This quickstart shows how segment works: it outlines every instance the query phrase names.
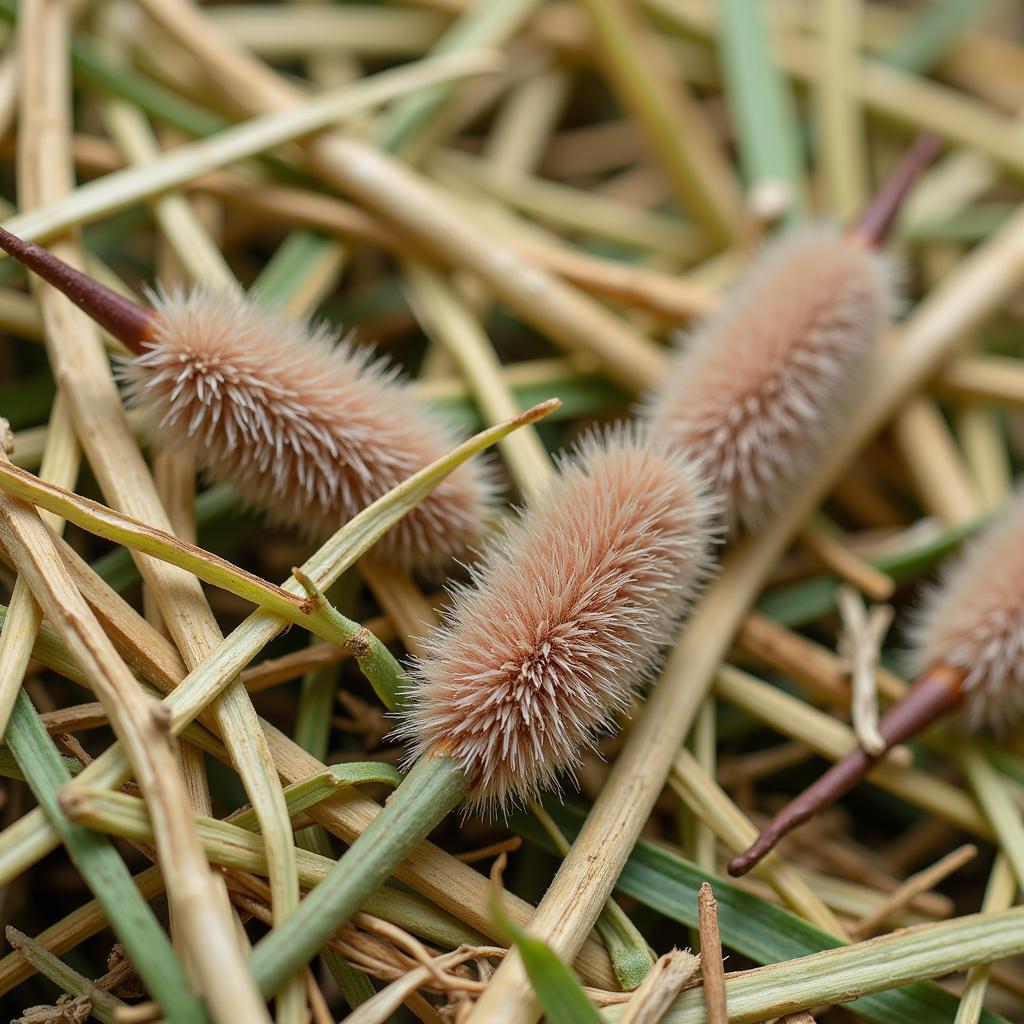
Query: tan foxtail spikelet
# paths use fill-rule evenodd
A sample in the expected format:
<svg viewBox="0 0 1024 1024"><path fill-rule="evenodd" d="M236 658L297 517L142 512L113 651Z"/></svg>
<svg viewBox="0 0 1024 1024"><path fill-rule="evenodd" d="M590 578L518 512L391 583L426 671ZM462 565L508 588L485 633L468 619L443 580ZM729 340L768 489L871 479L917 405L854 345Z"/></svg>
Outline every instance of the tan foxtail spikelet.
<svg viewBox="0 0 1024 1024"><path fill-rule="evenodd" d="M913 643L912 661L916 672L938 662L958 668L965 674L962 685L965 717L970 728L987 726L1000 733L1024 718L1024 491L1018 493L1004 514L944 569L940 583L931 591L911 631Z"/></svg>
<svg viewBox="0 0 1024 1024"><path fill-rule="evenodd" d="M151 430L161 442L189 447L211 479L233 485L246 499L316 536L330 533L387 491L458 444L458 437L383 360L339 337L327 325L316 326L201 288L187 293L179 288L153 297L155 312L141 355L122 367L129 401L146 412ZM464 554L481 536L494 493L488 470L477 462L461 467L383 537L374 552L384 560L410 568L436 567L453 554Z"/></svg>
<svg viewBox="0 0 1024 1024"><path fill-rule="evenodd" d="M672 367L647 403L643 413L654 435L702 457L714 489L725 498L728 522L753 528L782 503L807 472L850 412L864 383L876 339L894 305L893 274L886 258L826 226L797 229L768 244L724 306L683 341Z"/></svg>
<svg viewBox="0 0 1024 1024"><path fill-rule="evenodd" d="M473 573L473 585L458 589L447 620L427 640L427 654L414 666L409 708L399 732L414 742L410 761L438 746L451 755L474 781L470 800L478 807L500 808L528 797L579 765L582 750L629 700L634 685L646 675L709 567L709 549L718 509L692 459L665 446L648 444L635 428L616 428L605 434L591 436L561 462L559 475L500 540L493 543Z"/></svg>

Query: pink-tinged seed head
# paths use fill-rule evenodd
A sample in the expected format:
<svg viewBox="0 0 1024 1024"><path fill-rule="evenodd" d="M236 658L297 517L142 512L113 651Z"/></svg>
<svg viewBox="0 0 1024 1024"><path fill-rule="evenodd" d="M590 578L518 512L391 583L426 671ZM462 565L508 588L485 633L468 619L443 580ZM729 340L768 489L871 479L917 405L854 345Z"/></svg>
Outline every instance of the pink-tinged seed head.
<svg viewBox="0 0 1024 1024"><path fill-rule="evenodd" d="M473 781L472 801L477 808L498 809L527 798L579 766L582 752L629 701L633 688L650 670L710 566L709 546L716 530L717 506L694 463L676 450L646 443L635 429L620 428L587 439L565 460L545 493L486 552L474 573L473 586L458 589L445 623L427 638L427 653L411 672L410 707L399 732L412 741L411 760L434 748L444 749L461 764Z"/></svg>
<svg viewBox="0 0 1024 1024"><path fill-rule="evenodd" d="M684 340L673 365L646 405L644 415L654 435L702 458L714 489L724 497L728 522L754 528L785 502L845 420L861 392L879 334L894 306L893 272L884 257L824 226L795 230L769 244L724 306Z"/></svg>
<svg viewBox="0 0 1024 1024"><path fill-rule="evenodd" d="M320 536L331 533L376 499L455 446L460 438L399 379L395 370L324 326L315 326L201 288L186 294L180 289L154 297L155 321L143 354L122 368L130 403L145 411L152 433L163 443L188 447L211 479L229 484L278 519ZM467 550L480 539L495 496L487 468L477 461L459 468L381 539L374 552L381 559L410 568L432 568Z"/></svg>
<svg viewBox="0 0 1024 1024"><path fill-rule="evenodd" d="M1024 491L1013 500L1006 512L944 569L939 585L932 589L912 629L912 660L916 672L934 664L945 664L964 671L964 712L966 723L973 728L986 726L1001 734L1024 718Z"/></svg>

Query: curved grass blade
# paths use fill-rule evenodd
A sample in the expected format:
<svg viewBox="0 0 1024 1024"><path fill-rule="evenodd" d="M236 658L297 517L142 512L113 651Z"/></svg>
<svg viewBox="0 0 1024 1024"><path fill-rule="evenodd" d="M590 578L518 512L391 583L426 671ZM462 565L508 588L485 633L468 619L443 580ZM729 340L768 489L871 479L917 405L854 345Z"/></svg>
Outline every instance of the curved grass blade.
<svg viewBox="0 0 1024 1024"><path fill-rule="evenodd" d="M492 872L491 915L495 924L519 950L534 991L549 1024L601 1024L601 1018L594 1005L587 997L580 983L569 967L542 941L532 938L510 918L503 905L504 890L500 880L505 858L502 854Z"/></svg>

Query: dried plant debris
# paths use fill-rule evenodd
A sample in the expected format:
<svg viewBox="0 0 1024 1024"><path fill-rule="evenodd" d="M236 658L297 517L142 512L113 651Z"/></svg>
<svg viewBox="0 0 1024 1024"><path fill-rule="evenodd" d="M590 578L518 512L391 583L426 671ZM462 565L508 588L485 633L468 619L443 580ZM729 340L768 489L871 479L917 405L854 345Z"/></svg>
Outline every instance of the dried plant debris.
<svg viewBox="0 0 1024 1024"><path fill-rule="evenodd" d="M0 0L0 759L0 898L9 949L0 954L0 1021L320 1024L757 1021L995 1024L1024 1020L1022 673L1024 393L1024 157L1017 118L1024 102L1024 22L1014 4L843 0L803 6L755 0L390 0L385 4L138 0L116 5Z"/></svg>

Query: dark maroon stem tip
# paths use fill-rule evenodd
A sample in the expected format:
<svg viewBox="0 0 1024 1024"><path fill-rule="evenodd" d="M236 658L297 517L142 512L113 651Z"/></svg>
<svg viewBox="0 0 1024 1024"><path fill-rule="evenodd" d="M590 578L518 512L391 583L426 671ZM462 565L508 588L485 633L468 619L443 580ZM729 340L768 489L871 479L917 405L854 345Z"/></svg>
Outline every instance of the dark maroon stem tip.
<svg viewBox="0 0 1024 1024"><path fill-rule="evenodd" d="M138 355L143 350L143 346L150 334L155 314L152 310L125 298L69 265L38 245L23 240L0 227L0 248L61 292L101 326Z"/></svg>
<svg viewBox="0 0 1024 1024"><path fill-rule="evenodd" d="M727 870L734 877L744 875L771 851L784 836L853 789L868 773L888 750L918 733L928 725L961 703L963 674L960 670L942 664L922 674L903 698L891 707L879 721L879 730L887 746L880 755L874 756L857 747L834 765L814 783L788 804L769 823L751 846L728 863Z"/></svg>
<svg viewBox="0 0 1024 1024"><path fill-rule="evenodd" d="M894 224L903 202L917 179L941 151L943 143L937 135L925 132L918 135L911 146L885 181L856 224L850 229L850 235L868 247L877 248L885 242Z"/></svg>

